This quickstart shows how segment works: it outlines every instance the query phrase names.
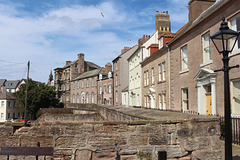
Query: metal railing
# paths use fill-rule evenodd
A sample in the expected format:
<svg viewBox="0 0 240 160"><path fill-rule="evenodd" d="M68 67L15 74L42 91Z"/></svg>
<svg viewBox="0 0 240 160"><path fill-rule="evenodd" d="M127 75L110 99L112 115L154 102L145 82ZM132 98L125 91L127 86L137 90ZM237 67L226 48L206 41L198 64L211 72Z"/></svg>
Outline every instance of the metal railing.
<svg viewBox="0 0 240 160"><path fill-rule="evenodd" d="M232 122L232 143L239 145L240 145L240 118L238 117L233 117L231 118ZM221 135L220 139L222 140L225 140L225 126L224 117L222 116L220 116L220 129Z"/></svg>

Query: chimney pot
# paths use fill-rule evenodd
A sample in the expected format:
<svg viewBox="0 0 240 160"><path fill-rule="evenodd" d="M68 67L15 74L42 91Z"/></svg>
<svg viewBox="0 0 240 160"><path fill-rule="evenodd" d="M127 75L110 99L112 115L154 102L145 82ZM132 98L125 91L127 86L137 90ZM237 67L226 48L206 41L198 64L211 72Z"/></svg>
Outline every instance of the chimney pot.
<svg viewBox="0 0 240 160"><path fill-rule="evenodd" d="M159 11L156 11L156 14L159 14Z"/></svg>
<svg viewBox="0 0 240 160"><path fill-rule="evenodd" d="M168 11L166 11L166 14L168 14Z"/></svg>

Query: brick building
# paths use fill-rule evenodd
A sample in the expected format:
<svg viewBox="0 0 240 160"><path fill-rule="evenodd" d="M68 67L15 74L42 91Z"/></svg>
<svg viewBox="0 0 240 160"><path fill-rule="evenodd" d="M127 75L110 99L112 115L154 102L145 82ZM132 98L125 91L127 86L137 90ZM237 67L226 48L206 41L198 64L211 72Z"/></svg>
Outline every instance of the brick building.
<svg viewBox="0 0 240 160"><path fill-rule="evenodd" d="M170 83L171 89L171 96L170 97L171 103L170 107L174 110L180 110L186 112L193 111L205 115L215 114L223 115L224 111L224 103L223 72L214 72L214 70L222 68L222 55L219 54L210 40L210 36L219 30L222 17L224 16L230 28L231 29L239 31L240 25L240 8L238 4L240 4L240 0L221 0L215 3L215 0L207 0L203 1L197 0L189 0L189 22L184 26L176 37L168 45L171 57L171 79ZM239 115L240 113L239 93L240 89L240 73L239 69L231 69L230 74L232 115ZM240 45L239 40L230 56L230 67L240 63Z"/></svg>

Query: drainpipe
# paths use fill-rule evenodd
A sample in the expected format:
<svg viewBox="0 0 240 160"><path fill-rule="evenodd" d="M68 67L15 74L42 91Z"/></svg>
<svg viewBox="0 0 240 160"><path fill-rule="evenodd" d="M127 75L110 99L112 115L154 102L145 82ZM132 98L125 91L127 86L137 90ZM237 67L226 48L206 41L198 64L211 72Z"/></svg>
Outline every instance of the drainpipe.
<svg viewBox="0 0 240 160"><path fill-rule="evenodd" d="M171 51L169 46L167 43L166 47L168 48L168 76L169 74L168 82L169 88L168 86L169 94L169 109L171 109L171 79L170 66L170 62L171 64L170 59L170 51Z"/></svg>

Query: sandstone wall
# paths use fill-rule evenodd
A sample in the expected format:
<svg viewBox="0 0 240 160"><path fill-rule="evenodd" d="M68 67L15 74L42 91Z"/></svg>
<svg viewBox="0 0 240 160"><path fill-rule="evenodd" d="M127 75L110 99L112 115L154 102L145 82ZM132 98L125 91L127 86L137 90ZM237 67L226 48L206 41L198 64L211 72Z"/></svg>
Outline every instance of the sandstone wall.
<svg viewBox="0 0 240 160"><path fill-rule="evenodd" d="M22 127L13 134L13 130L10 126L0 125L0 135L1 139L0 143L0 147L7 146L35 146L38 141L40 142L42 147L54 147L54 156L46 158L63 159L92 160L112 160L116 155L116 150L119 150L121 160L128 159L139 159L136 154L143 156L150 156L155 160L157 159L158 151L167 151L168 159L191 159L213 160L221 158L221 148L219 137L219 127L217 119L202 120L196 119L195 120L161 121L144 120L132 121L114 121L67 123L49 123L45 122L37 123L30 127ZM19 156L17 159L21 159Z"/></svg>

